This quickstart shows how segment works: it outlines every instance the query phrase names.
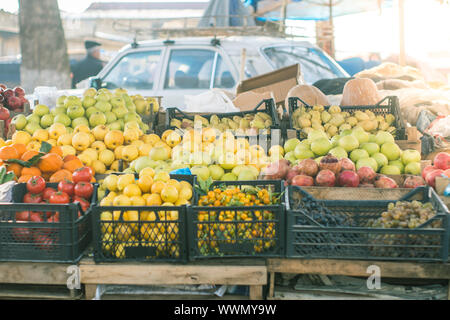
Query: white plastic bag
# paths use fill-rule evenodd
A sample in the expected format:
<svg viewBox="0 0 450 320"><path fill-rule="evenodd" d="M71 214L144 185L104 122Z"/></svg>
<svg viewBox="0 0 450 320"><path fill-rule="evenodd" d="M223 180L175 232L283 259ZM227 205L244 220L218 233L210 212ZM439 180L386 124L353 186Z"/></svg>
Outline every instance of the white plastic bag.
<svg viewBox="0 0 450 320"><path fill-rule="evenodd" d="M440 119L436 120L431 124L429 130L428 128L428 133L429 133L434 136L438 135L444 138L450 137L450 116L445 116L447 117L441 117Z"/></svg>
<svg viewBox="0 0 450 320"><path fill-rule="evenodd" d="M224 91L217 89L213 89L199 95L194 96L188 95L185 96L185 106L182 111L190 112L205 113L226 113L239 112L241 109L236 108L233 103L231 99Z"/></svg>
<svg viewBox="0 0 450 320"><path fill-rule="evenodd" d="M34 95L39 102L40 104L48 106L51 109L55 108L58 96L58 89L55 87L36 87L34 91Z"/></svg>

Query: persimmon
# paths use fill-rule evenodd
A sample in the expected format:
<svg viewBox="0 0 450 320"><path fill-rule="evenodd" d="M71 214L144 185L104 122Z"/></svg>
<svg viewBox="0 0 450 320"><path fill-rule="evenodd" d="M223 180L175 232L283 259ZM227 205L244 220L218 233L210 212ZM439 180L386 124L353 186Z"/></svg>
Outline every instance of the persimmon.
<svg viewBox="0 0 450 320"><path fill-rule="evenodd" d="M18 159L19 157L19 155L17 151L14 147L10 146L5 146L1 148L0 149L0 158L1 160Z"/></svg>
<svg viewBox="0 0 450 320"><path fill-rule="evenodd" d="M57 154L52 153L48 153L48 154L42 157L39 162L38 168L44 173L54 173L62 169L64 163L62 159L62 157Z"/></svg>

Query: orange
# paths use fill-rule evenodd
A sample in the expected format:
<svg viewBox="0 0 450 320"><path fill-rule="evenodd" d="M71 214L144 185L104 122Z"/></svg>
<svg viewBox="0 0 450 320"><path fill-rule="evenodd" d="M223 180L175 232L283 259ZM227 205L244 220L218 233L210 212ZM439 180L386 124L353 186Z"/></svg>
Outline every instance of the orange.
<svg viewBox="0 0 450 320"><path fill-rule="evenodd" d="M33 167L27 168L26 167L22 169L21 175L24 176L29 176L27 175L34 176L41 176L41 172L37 167Z"/></svg>
<svg viewBox="0 0 450 320"><path fill-rule="evenodd" d="M20 183L27 183L29 179L30 179L34 176L28 175L22 175L18 180L17 182Z"/></svg>
<svg viewBox="0 0 450 320"><path fill-rule="evenodd" d="M53 153L57 154L61 157L63 157L63 153L62 149L58 146L53 146L49 153Z"/></svg>
<svg viewBox="0 0 450 320"><path fill-rule="evenodd" d="M14 148L17 150L18 154L18 158L19 160L22 156L27 150L26 145L17 143L10 146Z"/></svg>
<svg viewBox="0 0 450 320"><path fill-rule="evenodd" d="M17 151L14 147L10 146L7 146L0 148L0 158L1 160L18 159L19 157L19 155Z"/></svg>
<svg viewBox="0 0 450 320"><path fill-rule="evenodd" d="M20 177L21 175L22 169L23 167L21 165L14 163L7 165L7 172L11 172L10 171L14 172L14 173L16 177Z"/></svg>
<svg viewBox="0 0 450 320"><path fill-rule="evenodd" d="M33 150L29 150L24 153L20 159L24 161L28 161L29 160L35 156L39 154L39 152Z"/></svg>

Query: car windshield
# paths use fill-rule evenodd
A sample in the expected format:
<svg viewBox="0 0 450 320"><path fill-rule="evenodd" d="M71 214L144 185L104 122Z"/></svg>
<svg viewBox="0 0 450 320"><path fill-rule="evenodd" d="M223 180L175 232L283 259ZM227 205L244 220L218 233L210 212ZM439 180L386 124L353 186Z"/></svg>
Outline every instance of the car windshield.
<svg viewBox="0 0 450 320"><path fill-rule="evenodd" d="M278 69L296 64L300 64L303 77L308 84L312 84L322 79L331 79L341 77L347 77L347 76L338 65L334 63L322 52L313 48L308 48L296 46L280 46L278 47L272 47L264 49L264 53L269 59L275 69Z"/></svg>

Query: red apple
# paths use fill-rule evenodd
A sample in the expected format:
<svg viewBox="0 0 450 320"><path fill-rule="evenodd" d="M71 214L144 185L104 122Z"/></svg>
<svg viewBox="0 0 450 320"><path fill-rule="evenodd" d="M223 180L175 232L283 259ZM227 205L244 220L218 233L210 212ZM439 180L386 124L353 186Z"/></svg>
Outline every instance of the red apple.
<svg viewBox="0 0 450 320"><path fill-rule="evenodd" d="M3 95L7 100L12 97L15 97L15 94L13 90L11 89L5 89L3 93Z"/></svg>
<svg viewBox="0 0 450 320"><path fill-rule="evenodd" d="M21 107L22 105L20 98L13 96L8 98L7 99L7 103L10 108L14 110L15 110Z"/></svg>
<svg viewBox="0 0 450 320"><path fill-rule="evenodd" d="M10 117L10 113L8 109L2 106L0 106L0 120L4 120L5 121L9 119Z"/></svg>
<svg viewBox="0 0 450 320"><path fill-rule="evenodd" d="M433 166L434 165L429 165L425 167L422 171L422 177L425 181L426 178L426 175L430 172L436 169L438 169Z"/></svg>

